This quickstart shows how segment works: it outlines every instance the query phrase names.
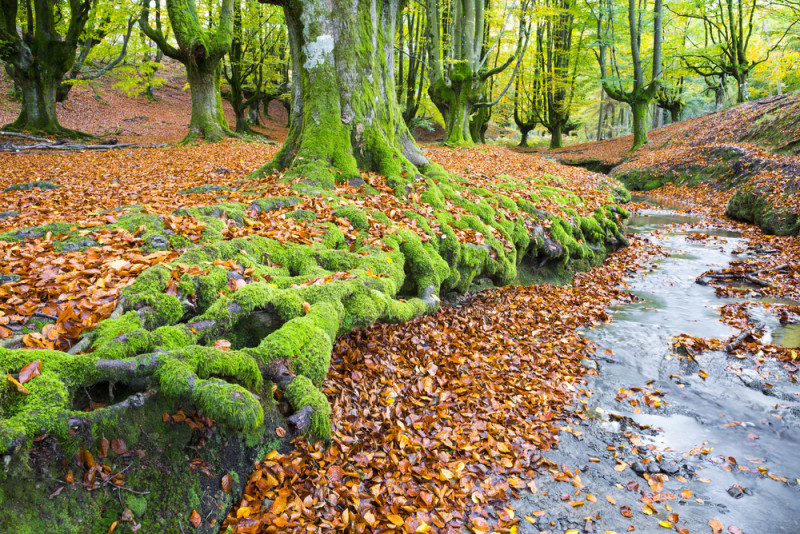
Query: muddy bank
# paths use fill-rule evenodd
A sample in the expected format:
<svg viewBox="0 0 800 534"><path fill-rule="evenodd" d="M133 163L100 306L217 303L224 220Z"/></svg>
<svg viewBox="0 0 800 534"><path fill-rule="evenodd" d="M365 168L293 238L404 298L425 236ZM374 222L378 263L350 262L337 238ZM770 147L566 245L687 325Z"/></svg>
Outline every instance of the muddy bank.
<svg viewBox="0 0 800 534"><path fill-rule="evenodd" d="M626 532L632 527L639 532L656 532L669 527L681 532L712 532L712 524L734 532L800 533L799 490L800 467L795 454L800 448L800 388L797 383L798 365L753 354L741 359L717 350L683 357L673 347L674 336L681 334L726 339L739 333L722 321L718 307L733 300L717 298L713 288L695 283L695 278L710 268L718 269L746 255L742 240L733 233L697 225L697 220L654 211L631 217L629 232L651 232L651 238L669 254L629 281L631 290L640 300L613 309L613 322L586 332L585 336L596 343L595 357L600 375L591 378L562 433L558 449L544 453L537 493L524 492L513 504L521 520L519 532ZM797 344L796 326L765 319L768 341ZM693 226L666 227L679 221ZM698 240L699 231L710 236ZM793 307L798 302L783 301Z"/></svg>

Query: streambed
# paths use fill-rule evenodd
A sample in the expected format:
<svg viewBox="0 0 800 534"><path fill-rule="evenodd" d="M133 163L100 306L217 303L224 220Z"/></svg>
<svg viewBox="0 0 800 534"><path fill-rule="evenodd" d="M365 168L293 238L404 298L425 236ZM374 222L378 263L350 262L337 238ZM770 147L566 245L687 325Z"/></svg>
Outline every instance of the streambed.
<svg viewBox="0 0 800 534"><path fill-rule="evenodd" d="M718 299L713 288L694 282L706 270L723 268L732 261L743 257L736 250L745 248L739 235L663 207L639 211L628 222L628 233L644 234L665 249L668 255L629 280L630 291L639 297L638 301L612 308L613 321L582 333L595 343L599 376L591 377L586 389L592 391L574 407L574 422L562 434L558 449L542 454L546 460L535 495L526 491L512 503L521 518L519 533L606 532L665 532L679 526L692 533L713 532L708 522L715 519L729 532L797 534L800 530L800 386L797 382L797 366L767 358L738 358L719 351L706 352L691 358L676 355L672 339L679 334L725 339L740 333L721 321L720 306L743 299ZM800 346L799 325L782 325L766 313L753 318L766 324L766 338L786 346ZM649 485L642 473L662 475L663 487ZM698 231L711 237L697 240Z"/></svg>

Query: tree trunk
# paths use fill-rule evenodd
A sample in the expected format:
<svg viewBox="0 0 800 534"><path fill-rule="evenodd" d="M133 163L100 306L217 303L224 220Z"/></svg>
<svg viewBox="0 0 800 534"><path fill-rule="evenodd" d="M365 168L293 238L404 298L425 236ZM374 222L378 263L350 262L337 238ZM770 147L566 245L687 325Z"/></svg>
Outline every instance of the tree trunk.
<svg viewBox="0 0 800 534"><path fill-rule="evenodd" d="M669 109L671 118L671 123L674 124L681 121L681 107L677 106L674 106Z"/></svg>
<svg viewBox="0 0 800 534"><path fill-rule="evenodd" d="M260 99L256 99L249 107L249 111L248 126L260 126L259 111L260 103Z"/></svg>
<svg viewBox="0 0 800 534"><path fill-rule="evenodd" d="M203 138L210 141L216 141L231 135L223 111L221 95L219 90L220 82L219 61L210 66L207 62L197 61L187 63L187 77L190 87L192 105L191 118L189 126L189 132L183 142L190 142L198 138Z"/></svg>
<svg viewBox="0 0 800 534"><path fill-rule="evenodd" d="M520 129L521 133L521 138L520 142L518 146L521 147L529 147L528 140L529 129Z"/></svg>
<svg viewBox="0 0 800 534"><path fill-rule="evenodd" d="M60 76L53 75L52 68L37 61L31 68L23 72L18 69L14 70L14 78L22 94L22 106L18 118L9 126L13 129L26 130L58 134L62 132L62 128L58 123L56 111L56 92L60 82Z"/></svg>
<svg viewBox="0 0 800 534"><path fill-rule="evenodd" d="M470 134L471 138L474 143L482 144L486 144L485 136L491 116L491 108L487 107L480 107L476 113L472 117L470 124Z"/></svg>
<svg viewBox="0 0 800 534"><path fill-rule="evenodd" d="M442 113L445 120L445 127L446 131L445 142L453 144L462 144L471 142L472 136L470 132L471 96L473 91L472 74L464 66L460 66L454 70L462 70L466 72L458 74L454 72L450 74L451 86L447 88L443 83L432 90L432 99Z"/></svg>
<svg viewBox="0 0 800 534"><path fill-rule="evenodd" d="M230 102L235 114L235 132L243 134L252 133L249 125L247 108L239 77L232 75L227 79L231 89L230 94Z"/></svg>
<svg viewBox="0 0 800 534"><path fill-rule="evenodd" d="M292 57L293 72L290 129L287 139L273 161L264 170L286 170L285 178L305 178L305 184L314 187L332 187L334 182L360 178L359 169L376 172L386 177L393 187L418 175L418 168L429 163L416 146L404 122L396 99L393 46L395 23L400 4L399 0L371 3L355 0L287 0L283 3Z"/></svg>
<svg viewBox="0 0 800 534"><path fill-rule="evenodd" d="M634 136L632 151L648 142L647 119L647 111L649 104L649 100L634 100L631 106L630 104L633 117L633 138Z"/></svg>
<svg viewBox="0 0 800 534"><path fill-rule="evenodd" d="M749 99L749 95L747 79L746 76L742 78L736 78L737 86L737 104L743 103Z"/></svg>
<svg viewBox="0 0 800 534"><path fill-rule="evenodd" d="M551 138L549 148L552 149L561 148L563 147L562 132L562 127L561 123L557 121L556 123L551 126L550 130Z"/></svg>

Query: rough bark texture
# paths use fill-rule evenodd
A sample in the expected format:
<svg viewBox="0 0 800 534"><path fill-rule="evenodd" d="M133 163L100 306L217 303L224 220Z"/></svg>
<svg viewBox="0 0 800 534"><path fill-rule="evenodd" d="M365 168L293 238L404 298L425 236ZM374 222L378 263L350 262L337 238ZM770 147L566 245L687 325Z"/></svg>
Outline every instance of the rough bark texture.
<svg viewBox="0 0 800 534"><path fill-rule="evenodd" d="M287 0L283 5L287 24L293 65L292 100L289 136L268 169L286 170L286 178L304 178L304 185L312 187L330 187L334 182L360 178L359 169L381 173L394 185L418 175L418 168L429 164L414 142L405 124L397 101L394 80L393 47L396 17L400 6L399 1L319 0Z"/></svg>

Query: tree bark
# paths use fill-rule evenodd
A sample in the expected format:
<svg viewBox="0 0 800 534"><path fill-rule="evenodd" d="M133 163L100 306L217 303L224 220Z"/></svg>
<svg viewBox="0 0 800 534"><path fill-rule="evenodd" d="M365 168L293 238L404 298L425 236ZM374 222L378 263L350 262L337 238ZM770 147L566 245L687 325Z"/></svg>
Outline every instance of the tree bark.
<svg viewBox="0 0 800 534"><path fill-rule="evenodd" d="M384 176L395 186L416 176L421 168L429 163L419 150L405 124L396 98L393 49L395 22L400 6L399 0L372 3L361 0L286 0L282 3L287 25L293 66L292 99L289 136L273 161L263 171L284 169L286 178L304 178L307 185L318 187L332 187L335 181L346 181L360 176L359 169L376 172Z"/></svg>
<svg viewBox="0 0 800 534"><path fill-rule="evenodd" d="M18 117L15 122L11 124L11 129L38 131L53 133L60 133L61 127L57 119L56 106L56 91L60 81L60 76L53 74L53 66L42 64L47 60L43 58L27 71L15 70L14 78L22 94L22 106Z"/></svg>
<svg viewBox="0 0 800 534"><path fill-rule="evenodd" d="M633 138L634 136L632 151L648 142L647 117L647 111L649 104L649 99L636 99L630 104L633 117Z"/></svg>
<svg viewBox="0 0 800 534"><path fill-rule="evenodd" d="M559 120L555 122L555 123L551 125L550 131L551 135L551 139L549 147L550 149L563 148L562 131L562 126Z"/></svg>
<svg viewBox="0 0 800 534"><path fill-rule="evenodd" d="M187 63L187 78L189 83L192 103L191 117L189 127L188 139L201 138L211 141L219 140L230 135L229 129L223 112L221 96L219 89L220 84L219 61L216 65L200 64Z"/></svg>

